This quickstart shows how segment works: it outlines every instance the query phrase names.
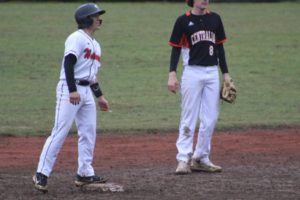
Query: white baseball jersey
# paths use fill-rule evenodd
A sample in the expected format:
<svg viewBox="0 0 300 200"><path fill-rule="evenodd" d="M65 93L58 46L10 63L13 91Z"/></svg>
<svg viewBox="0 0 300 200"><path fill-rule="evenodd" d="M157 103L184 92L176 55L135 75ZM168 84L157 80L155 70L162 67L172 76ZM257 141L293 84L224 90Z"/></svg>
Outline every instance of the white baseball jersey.
<svg viewBox="0 0 300 200"><path fill-rule="evenodd" d="M56 110L54 127L43 148L38 165L37 172L41 173L49 177L53 169L57 156L74 121L77 126L79 139L78 140L78 165L77 174L81 176L93 176L95 173L92 166L93 156L96 138L96 107L93 95L90 86L76 85L77 91L80 95L80 103L77 105L73 105L70 101L69 91L66 79L64 67L64 59L63 59L60 76L60 80L57 85L56 94ZM74 67L74 76L75 80L81 80L96 81L96 76L101 64L101 49L99 43L84 32L83 30L79 29L73 33L66 39L64 56L71 54L76 55L77 61Z"/></svg>
<svg viewBox="0 0 300 200"><path fill-rule="evenodd" d="M183 67L188 66L189 54L189 48L187 47L182 47L181 49L181 53L183 64L182 62Z"/></svg>
<svg viewBox="0 0 300 200"><path fill-rule="evenodd" d="M94 39L87 35L81 28L70 35L67 39L65 43L65 49L64 56L71 54L76 55L77 61L74 67L74 75L75 80L88 80L94 82L96 79L96 75L98 70L101 66L101 48L98 42ZM64 60L63 58L60 76L60 80L65 80Z"/></svg>

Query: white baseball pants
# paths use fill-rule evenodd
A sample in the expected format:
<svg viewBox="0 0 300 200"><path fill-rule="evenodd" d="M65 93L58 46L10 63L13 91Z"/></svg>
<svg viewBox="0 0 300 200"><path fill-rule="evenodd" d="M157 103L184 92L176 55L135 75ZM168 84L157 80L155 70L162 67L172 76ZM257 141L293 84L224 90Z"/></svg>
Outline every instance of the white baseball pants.
<svg viewBox="0 0 300 200"><path fill-rule="evenodd" d="M70 104L68 87L66 81L59 81L56 91L56 108L55 123L51 135L47 139L44 145L39 161L37 171L49 177L52 171L59 152L75 119L78 131L78 167L77 174L83 176L92 176L95 174L92 165L96 136L96 107L92 92L89 86L81 86L77 85L77 92L79 92L81 99L79 105Z"/></svg>
<svg viewBox="0 0 300 200"><path fill-rule="evenodd" d="M219 75L217 66L206 67L194 66L185 66L182 76L181 85L181 116L179 130L179 135L176 144L178 152L177 157L176 155L177 160L188 162L192 156L193 159L199 159L203 162L208 162L211 149L211 141L213 133L219 114L219 98L220 86ZM193 139L196 126L198 119L200 120L200 124L197 141L195 147L195 151L193 151Z"/></svg>

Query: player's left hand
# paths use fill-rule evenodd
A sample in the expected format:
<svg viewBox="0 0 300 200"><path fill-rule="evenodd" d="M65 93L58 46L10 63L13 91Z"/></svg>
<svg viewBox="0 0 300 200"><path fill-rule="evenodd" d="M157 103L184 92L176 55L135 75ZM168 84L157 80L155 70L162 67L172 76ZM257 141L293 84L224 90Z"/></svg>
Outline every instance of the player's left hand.
<svg viewBox="0 0 300 200"><path fill-rule="evenodd" d="M109 104L107 100L106 100L104 96L100 96L98 99L98 104L100 108L101 111L108 111L109 109Z"/></svg>
<svg viewBox="0 0 300 200"><path fill-rule="evenodd" d="M232 79L229 75L228 73L227 73L223 75L223 82L221 87L220 98L225 101L229 103L234 103L236 99L237 94L237 90Z"/></svg>

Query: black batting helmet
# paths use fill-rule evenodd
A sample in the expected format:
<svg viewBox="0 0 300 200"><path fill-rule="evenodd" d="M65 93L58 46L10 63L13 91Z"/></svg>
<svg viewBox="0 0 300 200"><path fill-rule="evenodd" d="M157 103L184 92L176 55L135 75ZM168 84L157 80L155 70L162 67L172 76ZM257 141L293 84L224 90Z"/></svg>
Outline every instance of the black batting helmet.
<svg viewBox="0 0 300 200"><path fill-rule="evenodd" d="M188 6L193 7L193 5L194 1L192 0L186 0Z"/></svg>
<svg viewBox="0 0 300 200"><path fill-rule="evenodd" d="M75 19L78 25L79 30L80 29L87 28L92 25L93 21L92 22L91 16L97 14L101 15L105 13L105 10L102 9L97 6L96 4L92 3L87 3L78 7L75 12Z"/></svg>

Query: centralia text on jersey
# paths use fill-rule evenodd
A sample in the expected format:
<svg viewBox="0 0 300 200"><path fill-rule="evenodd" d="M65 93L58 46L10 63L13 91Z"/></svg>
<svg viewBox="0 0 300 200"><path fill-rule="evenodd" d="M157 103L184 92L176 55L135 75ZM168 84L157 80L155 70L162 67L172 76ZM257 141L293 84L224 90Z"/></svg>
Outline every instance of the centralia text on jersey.
<svg viewBox="0 0 300 200"><path fill-rule="evenodd" d="M199 42L204 41L209 41L213 43L215 43L215 33L214 33L210 31L206 31L202 30L200 31L199 31L191 35L191 39L192 45L194 45Z"/></svg>

